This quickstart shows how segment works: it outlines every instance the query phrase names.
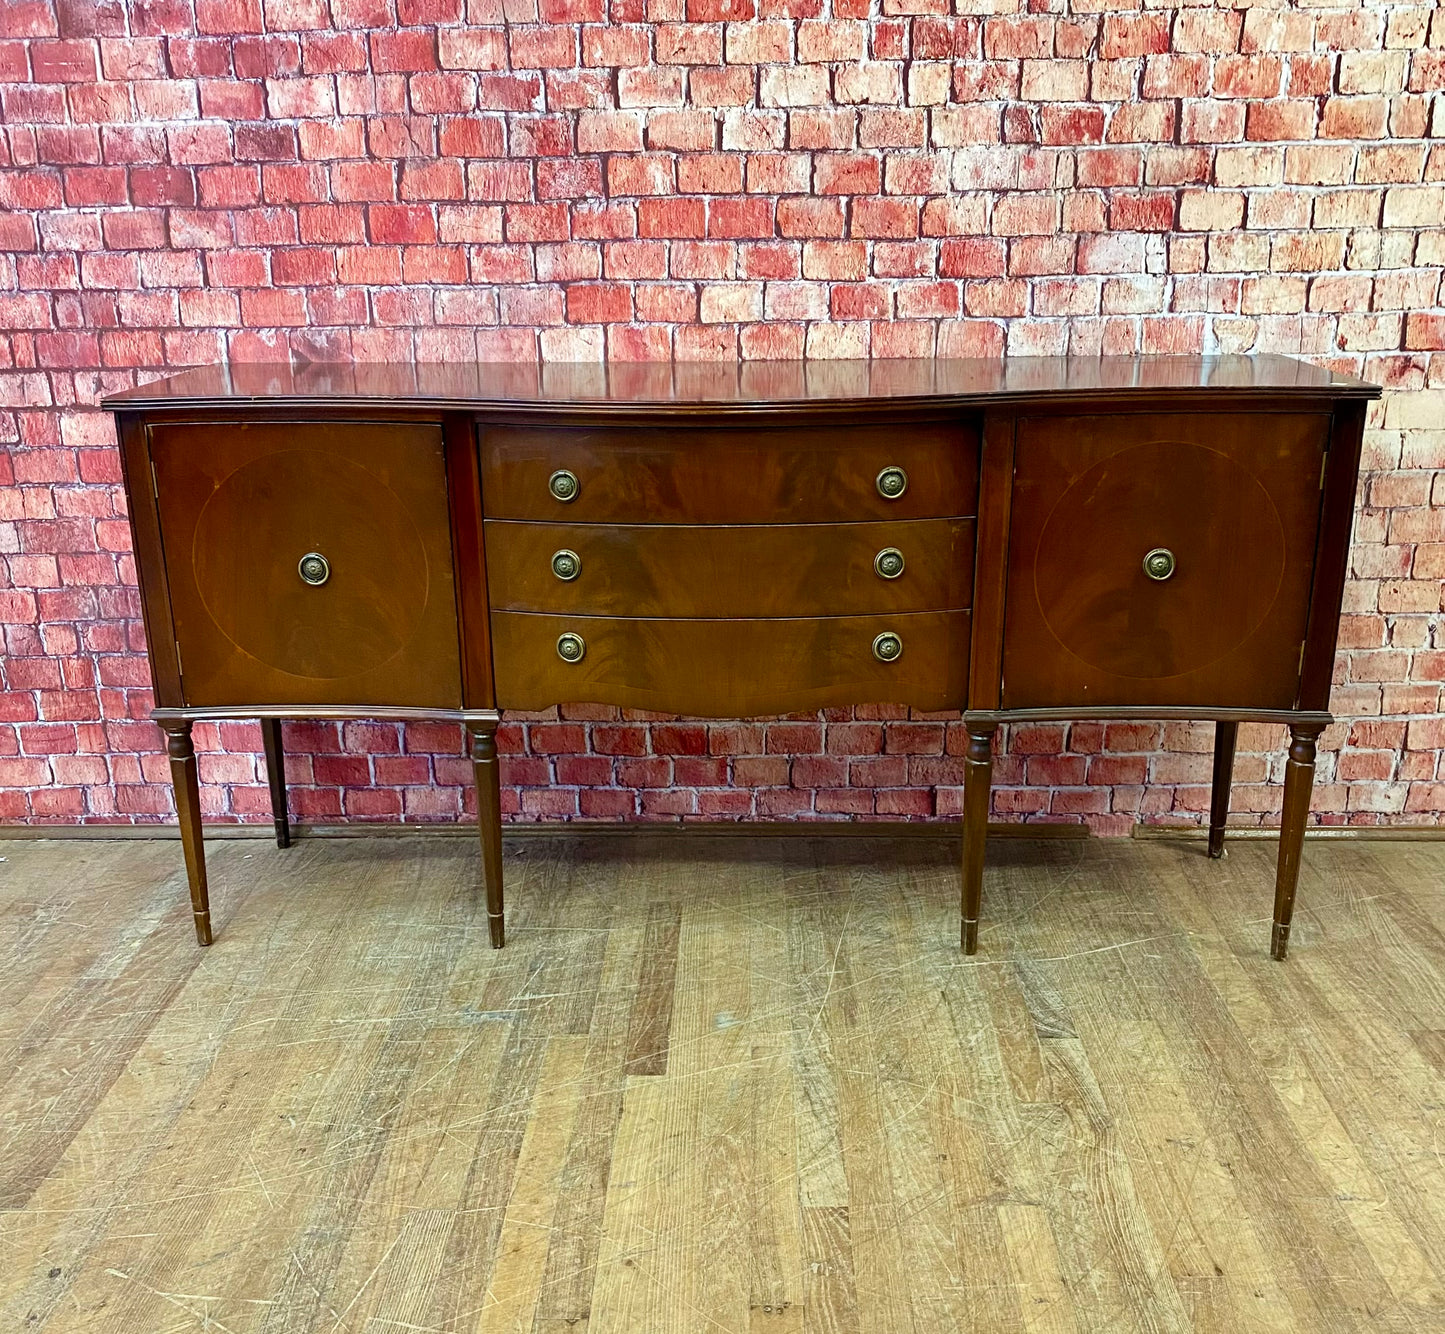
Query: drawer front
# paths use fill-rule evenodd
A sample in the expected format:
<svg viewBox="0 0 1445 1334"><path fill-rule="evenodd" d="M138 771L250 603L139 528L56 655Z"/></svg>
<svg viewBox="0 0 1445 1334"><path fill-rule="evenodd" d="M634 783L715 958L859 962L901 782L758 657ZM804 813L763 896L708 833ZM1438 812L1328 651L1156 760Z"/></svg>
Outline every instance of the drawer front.
<svg viewBox="0 0 1445 1334"><path fill-rule="evenodd" d="M653 620L493 612L492 625L498 707L540 710L561 702L607 704L698 716L741 717L777 714L858 703L898 703L933 710L963 707L966 696L970 614L961 611L807 619ZM903 652L891 662L875 657L875 640L886 633L898 636ZM580 636L584 646L580 661L565 661L558 650L563 635Z"/></svg>
<svg viewBox="0 0 1445 1334"><path fill-rule="evenodd" d="M188 705L366 704L460 708L460 666L442 431L438 425L402 423L248 423L158 424L150 428L169 590L181 659L183 694Z"/></svg>
<svg viewBox="0 0 1445 1334"><path fill-rule="evenodd" d="M486 517L566 522L729 524L890 520L973 515L976 507L978 440L974 427L959 422L907 422L873 426L779 427L616 427L482 426L480 433L483 504ZM901 469L907 483L893 498L880 492L879 478L888 469ZM558 472L571 474L577 484L570 499L558 499L549 483Z"/></svg>
<svg viewBox="0 0 1445 1334"><path fill-rule="evenodd" d="M884 523L728 526L547 524L492 520L484 524L490 599L496 609L642 617L788 617L967 609L970 604L974 559L974 519L943 519Z"/></svg>
<svg viewBox="0 0 1445 1334"><path fill-rule="evenodd" d="M1147 414L1022 418L1017 424L1004 643L1004 707L1012 708L1103 705L1290 708L1296 699L1320 511L1320 482L1330 418L1317 414Z"/></svg>

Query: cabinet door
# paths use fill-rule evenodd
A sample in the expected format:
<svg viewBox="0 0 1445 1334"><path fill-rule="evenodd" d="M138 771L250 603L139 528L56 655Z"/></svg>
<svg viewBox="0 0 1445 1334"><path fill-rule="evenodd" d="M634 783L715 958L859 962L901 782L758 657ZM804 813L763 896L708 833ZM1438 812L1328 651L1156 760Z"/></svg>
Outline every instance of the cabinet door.
<svg viewBox="0 0 1445 1334"><path fill-rule="evenodd" d="M188 706L358 704L452 708L461 706L458 636L441 426L411 423L258 423L221 421L150 426L168 586L180 655L183 695Z"/></svg>
<svg viewBox="0 0 1445 1334"><path fill-rule="evenodd" d="M1004 634L1003 703L1006 708L1146 706L1290 708L1296 700L1320 510L1322 462L1330 425L1328 415L1309 413L1150 413L1023 417L1017 423Z"/></svg>

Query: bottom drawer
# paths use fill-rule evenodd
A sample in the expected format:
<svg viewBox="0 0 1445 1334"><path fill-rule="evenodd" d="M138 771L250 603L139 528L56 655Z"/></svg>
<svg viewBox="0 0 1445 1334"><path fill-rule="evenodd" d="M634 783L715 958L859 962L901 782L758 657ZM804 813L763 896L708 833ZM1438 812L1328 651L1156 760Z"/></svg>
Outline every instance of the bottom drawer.
<svg viewBox="0 0 1445 1334"><path fill-rule="evenodd" d="M804 619L685 620L609 618L494 611L491 622L497 704L501 708L542 709L561 703L597 703L697 716L739 718L866 703L896 703L931 711L965 706L970 638L970 613L955 611ZM892 661L879 660L874 640L891 632L903 648ZM583 646L580 661L566 661L558 648L563 635L580 636Z"/></svg>

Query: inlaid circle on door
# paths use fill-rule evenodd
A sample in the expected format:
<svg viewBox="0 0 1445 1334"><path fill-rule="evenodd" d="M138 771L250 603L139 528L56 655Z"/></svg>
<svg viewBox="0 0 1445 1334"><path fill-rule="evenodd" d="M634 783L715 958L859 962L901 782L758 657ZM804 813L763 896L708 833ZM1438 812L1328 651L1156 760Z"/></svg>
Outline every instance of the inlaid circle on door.
<svg viewBox="0 0 1445 1334"><path fill-rule="evenodd" d="M1063 648L1098 671L1140 679L1172 677L1201 669L1233 652L1261 626L1278 596L1286 566L1286 535L1274 500L1247 467L1217 450L1186 442L1157 440L1122 449L1083 473L1059 499L1041 529L1033 569L1033 594L1047 627ZM1144 568L1144 556L1157 549L1167 550L1176 562L1168 579L1151 578Z"/></svg>
<svg viewBox="0 0 1445 1334"><path fill-rule="evenodd" d="M284 450L252 459L222 479L203 507L195 524L192 557L196 584L207 613L232 644L269 666L300 678L336 679L381 666L402 652L423 623L430 581L426 547L405 505L378 472L331 452ZM324 556L329 572L323 584L309 584L298 572L298 561L311 552Z"/></svg>

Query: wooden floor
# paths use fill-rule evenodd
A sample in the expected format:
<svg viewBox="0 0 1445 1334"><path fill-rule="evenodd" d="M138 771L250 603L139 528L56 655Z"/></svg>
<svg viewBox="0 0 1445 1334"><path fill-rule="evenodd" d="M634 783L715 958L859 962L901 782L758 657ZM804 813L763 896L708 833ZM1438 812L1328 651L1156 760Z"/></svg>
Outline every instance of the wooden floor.
<svg viewBox="0 0 1445 1334"><path fill-rule="evenodd" d="M1267 959L1273 843L1239 841L1219 864L1195 841L994 842L979 957L958 954L955 849L949 842L572 836L509 843L509 946L494 954L472 895L479 861L469 840L435 838L308 840L284 853L256 840L211 843L217 945L195 947L175 842L0 843L0 1330L115 1334L457 1331L1109 1331L1442 1331L1445 1321L1445 843L1308 843L1290 962Z"/></svg>

